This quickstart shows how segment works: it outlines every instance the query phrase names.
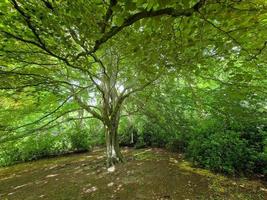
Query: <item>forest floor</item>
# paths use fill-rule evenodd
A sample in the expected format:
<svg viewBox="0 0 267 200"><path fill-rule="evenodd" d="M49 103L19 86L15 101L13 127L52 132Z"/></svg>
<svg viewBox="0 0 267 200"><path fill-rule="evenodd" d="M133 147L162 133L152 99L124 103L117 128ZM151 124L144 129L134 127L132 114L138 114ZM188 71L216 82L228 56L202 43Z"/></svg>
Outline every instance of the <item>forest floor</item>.
<svg viewBox="0 0 267 200"><path fill-rule="evenodd" d="M117 166L114 172L109 172L105 167L104 149L99 149L89 153L77 154L41 160L33 162L19 164L5 168L0 168L0 200L35 200L39 199L50 200L110 200L114 199L121 200L181 200L206 200L210 199L215 200L267 200L267 184L259 181L234 178L230 178L212 173L210 171L191 167L189 163L182 159L182 155L168 152L161 149L141 149L137 150L129 149L123 149L123 153L128 161Z"/></svg>

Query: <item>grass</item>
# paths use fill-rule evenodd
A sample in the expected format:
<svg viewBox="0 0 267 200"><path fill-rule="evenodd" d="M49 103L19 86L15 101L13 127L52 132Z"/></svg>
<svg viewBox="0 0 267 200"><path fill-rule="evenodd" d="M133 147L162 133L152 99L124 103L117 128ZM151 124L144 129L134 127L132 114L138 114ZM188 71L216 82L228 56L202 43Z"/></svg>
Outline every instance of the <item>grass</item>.
<svg viewBox="0 0 267 200"><path fill-rule="evenodd" d="M38 199L51 200L106 200L113 199L129 200L144 199L154 199L193 200L197 199L224 200L263 200L267 199L266 185L259 181L255 181L226 177L215 174L209 171L192 167L189 162L184 161L181 155L168 152L161 149L143 149L139 150L127 149L122 150L127 162L116 166L115 172L109 173L105 166L105 160L104 151L100 149L89 153L77 154L19 164L14 166L4 168L0 168L0 200L34 200Z"/></svg>

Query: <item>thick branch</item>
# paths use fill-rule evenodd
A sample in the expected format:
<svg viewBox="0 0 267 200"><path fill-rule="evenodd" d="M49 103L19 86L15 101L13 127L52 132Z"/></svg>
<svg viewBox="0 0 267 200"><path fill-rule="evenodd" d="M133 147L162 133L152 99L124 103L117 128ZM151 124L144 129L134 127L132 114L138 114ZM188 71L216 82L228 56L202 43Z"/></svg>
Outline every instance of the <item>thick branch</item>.
<svg viewBox="0 0 267 200"><path fill-rule="evenodd" d="M25 39L21 37L15 35L6 31L1 30L1 32L6 34L7 35L25 43L32 44L40 48L46 52L51 56L56 58L62 61L69 66L75 69L81 70L82 71L86 71L85 69L72 65L67 58L56 54L49 49L48 48L45 43L41 38L39 34L34 26L31 21L31 17L24 12L15 0L11 0L15 9L19 12L24 19L28 27L31 31L37 40L37 42L30 40Z"/></svg>
<svg viewBox="0 0 267 200"><path fill-rule="evenodd" d="M141 91L146 88L146 87L150 85L160 77L160 75L157 76L157 77L149 81L141 86L137 88L133 89L127 93L125 95L125 89L122 93L118 99L118 100L114 109L111 115L111 118L115 117L118 112L119 111L124 100L130 96L130 95L139 91Z"/></svg>
<svg viewBox="0 0 267 200"><path fill-rule="evenodd" d="M179 10L172 8L166 8L158 10L152 11L154 10L146 11L142 11L132 15L125 19L122 25L113 27L107 32L98 40L95 43L94 47L91 51L87 52L83 52L77 55L77 59L81 56L87 55L96 52L100 47L100 46L106 42L118 33L124 29L124 28L129 26L142 19L154 17L158 16L167 15L174 17L178 17L185 16L189 17L190 16L194 14L192 13L198 12L200 8L204 5L206 0L201 0L192 7L188 9L183 9Z"/></svg>
<svg viewBox="0 0 267 200"><path fill-rule="evenodd" d="M99 114L91 108L95 108L95 107L88 105L81 100L75 93L74 96L74 97L78 104L84 109L91 114L96 118L100 120L101 121L103 121L103 119L100 114Z"/></svg>
<svg viewBox="0 0 267 200"><path fill-rule="evenodd" d="M106 27L108 23L109 20L111 19L113 12L112 8L117 4L117 0L110 0L110 3L105 16L103 22L101 29L101 32L104 33L106 29Z"/></svg>
<svg viewBox="0 0 267 200"><path fill-rule="evenodd" d="M70 86L74 86L80 88L86 88L89 86L85 86L85 87L75 84L66 81L60 80L54 80L53 78L45 76L39 74L31 73L25 73L13 71L6 71L0 70L0 78L1 76L1 75L8 76L24 76L29 77L36 78L44 80L45 79L46 81L35 83L28 84L23 86L18 86L21 87L27 87L36 86L36 84L40 85L41 84L62 84ZM0 87L0 89L19 89L16 87L9 87L3 86L5 87Z"/></svg>

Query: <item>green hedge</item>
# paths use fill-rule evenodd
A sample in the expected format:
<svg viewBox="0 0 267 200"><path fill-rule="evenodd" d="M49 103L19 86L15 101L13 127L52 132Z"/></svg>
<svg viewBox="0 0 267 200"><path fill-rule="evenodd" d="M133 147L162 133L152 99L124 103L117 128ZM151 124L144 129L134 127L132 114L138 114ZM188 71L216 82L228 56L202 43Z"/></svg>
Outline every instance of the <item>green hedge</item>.
<svg viewBox="0 0 267 200"><path fill-rule="evenodd" d="M203 167L210 169L214 171L219 172L230 174L238 174L256 172L256 171L262 173L266 170L266 152L256 151L258 150L255 146L251 144L253 141L243 138L241 133L233 131L223 131L225 132L220 132L205 134L198 134L193 137L189 143L187 150L187 156L196 164Z"/></svg>

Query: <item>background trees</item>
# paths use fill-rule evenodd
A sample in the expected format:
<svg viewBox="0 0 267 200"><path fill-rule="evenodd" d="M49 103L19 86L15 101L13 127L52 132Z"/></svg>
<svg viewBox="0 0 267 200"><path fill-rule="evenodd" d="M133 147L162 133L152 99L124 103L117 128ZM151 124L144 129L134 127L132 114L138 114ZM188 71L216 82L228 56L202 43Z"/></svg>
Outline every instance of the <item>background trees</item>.
<svg viewBox="0 0 267 200"><path fill-rule="evenodd" d="M149 124L146 128L157 127L157 131L162 133L158 140L163 141L167 138L181 137L199 128L199 124L215 121L223 125L220 129L229 129L229 127L263 126L266 122L266 64L264 58L266 54L266 1L213 1L209 0L189 1L164 1L154 0L144 1L140 0L126 1L67 1L20 1L12 0L1 3L0 29L1 39L0 47L1 57L0 65L1 87L1 142L7 142L46 132L63 133L73 126L85 129L88 125L97 126L102 122L106 136L108 166L123 160L119 151L118 134L119 122L122 117L134 114L138 114L131 123L138 124Z"/></svg>

